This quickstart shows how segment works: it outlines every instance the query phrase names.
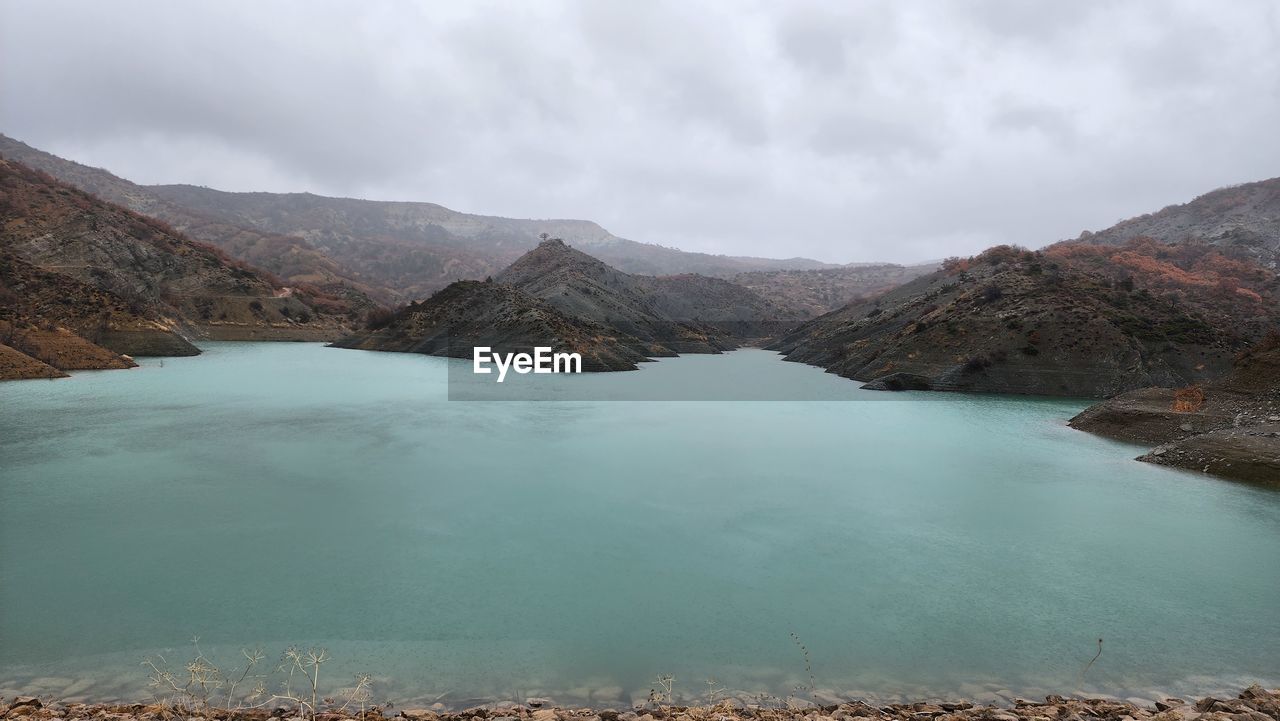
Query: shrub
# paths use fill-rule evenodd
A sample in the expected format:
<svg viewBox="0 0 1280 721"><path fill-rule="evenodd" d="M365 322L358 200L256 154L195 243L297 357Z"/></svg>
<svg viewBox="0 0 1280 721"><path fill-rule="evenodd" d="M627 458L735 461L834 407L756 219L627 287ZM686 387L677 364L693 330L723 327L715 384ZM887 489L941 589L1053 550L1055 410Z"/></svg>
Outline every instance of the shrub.
<svg viewBox="0 0 1280 721"><path fill-rule="evenodd" d="M365 327L369 330L379 330L386 327L391 323L395 316L395 312L389 308L381 307L377 307L367 311L365 319Z"/></svg>
<svg viewBox="0 0 1280 721"><path fill-rule="evenodd" d="M1174 398L1171 408L1173 412L1187 413L1196 412L1203 406L1205 399L1205 394L1201 388L1193 385L1175 391Z"/></svg>
<svg viewBox="0 0 1280 721"><path fill-rule="evenodd" d="M986 263L990 265L1000 265L1004 263L1013 263L1032 256L1025 248L1012 245L999 245L988 249L979 254L974 260Z"/></svg>

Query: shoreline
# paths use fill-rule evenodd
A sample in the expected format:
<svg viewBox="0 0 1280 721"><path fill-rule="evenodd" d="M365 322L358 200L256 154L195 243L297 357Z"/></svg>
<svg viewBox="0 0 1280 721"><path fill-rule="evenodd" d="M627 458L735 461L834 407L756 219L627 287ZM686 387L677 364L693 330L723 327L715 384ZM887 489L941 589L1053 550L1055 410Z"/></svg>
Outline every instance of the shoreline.
<svg viewBox="0 0 1280 721"><path fill-rule="evenodd" d="M1232 697L1207 696L1196 699L1168 698L1145 704L1110 698L1070 698L1050 694L1041 701L1017 699L1009 706L959 701L923 701L877 705L861 700L822 704L794 699L771 699L776 703L741 703L727 700L703 705L685 706L654 702L627 708L603 707L560 707L545 699L530 698L524 704L498 703L451 710L438 703L426 708L371 705L328 703L313 717L318 721L337 721L403 718L412 721L634 721L737 721L741 719L828 721L1128 721L1280 721L1280 691L1252 685ZM27 721L51 721L55 719L93 719L97 721L206 721L278 721L285 718L314 718L296 704L280 701L251 708L229 709L158 702L122 704L104 703L74 703L32 696L0 697L0 718Z"/></svg>

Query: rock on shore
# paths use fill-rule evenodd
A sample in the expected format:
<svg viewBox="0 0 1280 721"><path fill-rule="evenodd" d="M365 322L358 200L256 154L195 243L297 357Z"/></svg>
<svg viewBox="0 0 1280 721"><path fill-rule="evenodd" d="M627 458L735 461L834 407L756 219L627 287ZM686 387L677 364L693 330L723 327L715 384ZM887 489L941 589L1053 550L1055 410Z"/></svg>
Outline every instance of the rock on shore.
<svg viewBox="0 0 1280 721"><path fill-rule="evenodd" d="M1125 393L1090 407L1068 422L1074 428L1123 441L1159 445L1137 460L1212 474L1235 480L1280 485L1280 336L1273 336L1238 359L1231 374L1200 388L1188 388L1180 392L1169 388L1147 388Z"/></svg>
<svg viewBox="0 0 1280 721"><path fill-rule="evenodd" d="M1206 697L1193 702L1169 698L1148 706L1127 701L1103 699L1069 699L1051 694L1042 701L1018 700L1010 707L979 705L967 702L925 702L873 705L860 701L816 705L806 702L767 704L743 704L730 701L698 706L648 705L628 710L596 708L549 708L544 701L532 699L527 704L481 706L459 711L439 709L397 709L374 706L364 711L321 711L317 720L330 721L371 720L397 717L415 721L733 721L748 719L782 721L1146 721L1280 721L1280 692L1252 686L1233 699ZM0 700L0 717L17 721L49 721L53 719L92 719L96 721L274 721L297 716L295 708L277 707L247 710L200 709L192 710L157 704L110 705L62 703L26 696Z"/></svg>

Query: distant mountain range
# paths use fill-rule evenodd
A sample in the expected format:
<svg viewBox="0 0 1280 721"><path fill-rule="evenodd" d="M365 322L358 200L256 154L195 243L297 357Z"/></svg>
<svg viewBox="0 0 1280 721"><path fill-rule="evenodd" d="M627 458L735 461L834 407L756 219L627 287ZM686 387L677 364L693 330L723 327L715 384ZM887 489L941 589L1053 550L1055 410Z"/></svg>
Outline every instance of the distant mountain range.
<svg viewBox="0 0 1280 721"><path fill-rule="evenodd" d="M863 299L877 295L920 276L936 271L940 266L939 262L906 266L891 264L851 264L844 266L812 270L789 270L753 271L739 274L731 278L734 282L758 293L779 305L811 317L831 311L857 299Z"/></svg>
<svg viewBox="0 0 1280 721"><path fill-rule="evenodd" d="M529 220L467 214L426 202L392 202L323 197L307 193L233 193L187 185L142 186L120 178L107 171L65 160L0 134L0 155L20 162L109 201L162 220L194 238L216 245L235 257L276 274L290 283L312 285L335 294L339 285L388 305L426 296L457 279L479 279L494 274L537 245L540 234L547 233L586 251L624 272L652 275L692 273L728 278L739 273L760 270L795 270L840 267L805 258L771 259L694 253L620 238L586 220Z"/></svg>

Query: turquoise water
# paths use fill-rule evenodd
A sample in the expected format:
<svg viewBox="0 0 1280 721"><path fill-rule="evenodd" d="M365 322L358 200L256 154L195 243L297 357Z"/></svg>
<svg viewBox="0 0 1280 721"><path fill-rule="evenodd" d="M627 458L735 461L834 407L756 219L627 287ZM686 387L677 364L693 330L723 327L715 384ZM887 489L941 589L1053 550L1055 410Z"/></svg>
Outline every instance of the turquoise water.
<svg viewBox="0 0 1280 721"><path fill-rule="evenodd" d="M588 383L617 397L673 397L671 387L718 387L727 397L760 389L793 398L875 399L882 402L463 402L446 400L445 359L339 350L311 344L221 344L194 358L149 360L136 370L76 373L72 379L0 384L0 695L20 689L91 698L138 695L147 680L139 659L159 653L180 661L194 635L214 661L233 667L241 645L261 645L272 658L290 644L328 646L327 682L344 685L355 670L374 673L377 700L466 702L534 696L624 704L647 695L656 675L673 674L675 697L697 698L711 676L731 694L820 695L985 696L1083 691L1123 696L1197 692L1280 678L1280 493L1134 462L1138 449L1072 431L1064 422L1084 404L1075 401L930 395L925 403L856 390L855 384L758 350L664 360L636 372L553 379L558 383ZM1082 677L1100 636L1104 653ZM809 650L811 678L793 632Z"/></svg>

